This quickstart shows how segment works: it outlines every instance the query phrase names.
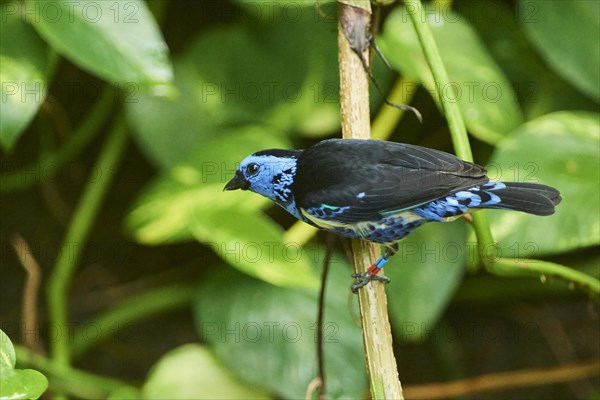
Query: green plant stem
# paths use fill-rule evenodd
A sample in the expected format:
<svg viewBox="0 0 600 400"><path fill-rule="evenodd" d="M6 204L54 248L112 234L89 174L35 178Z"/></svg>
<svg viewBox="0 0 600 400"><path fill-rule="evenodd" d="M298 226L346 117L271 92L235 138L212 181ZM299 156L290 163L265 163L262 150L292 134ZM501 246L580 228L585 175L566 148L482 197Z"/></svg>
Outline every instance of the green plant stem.
<svg viewBox="0 0 600 400"><path fill-rule="evenodd" d="M491 265L494 274L501 276L530 276L532 275L550 277L551 276L559 277L573 283L581 286L597 296L600 295L600 280L580 271L555 263L547 261L528 259L519 259L519 260L504 258L497 258Z"/></svg>
<svg viewBox="0 0 600 400"><path fill-rule="evenodd" d="M52 152L42 155L39 159L22 168L2 174L0 178L2 185L0 185L0 193L6 193L19 190L23 190L38 183L42 180L51 178L47 175L61 167L64 164L78 155L91 141L100 130L103 123L107 120L113 109L115 88L107 86L101 94L97 102L87 114L84 120L65 143L56 150Z"/></svg>
<svg viewBox="0 0 600 400"><path fill-rule="evenodd" d="M408 13L420 42L426 60L434 78L435 84L438 88L446 87L450 82L432 33L426 21L427 19L423 12L423 7L420 0L409 0L405 3L411 7ZM449 101L442 95L443 91L437 90L439 97L438 101L447 119L455 152L459 158L473 163L473 157L464 121L457 103ZM493 257L490 252L494 250L492 245L493 237L484 211L472 215L474 228L478 241L478 248L480 257L484 265L488 268Z"/></svg>
<svg viewBox="0 0 600 400"><path fill-rule="evenodd" d="M471 215L473 220L473 226L478 242L478 254L482 263L487 270L492 269L492 265L496 255L496 247L486 213L482 210L474 214Z"/></svg>
<svg viewBox="0 0 600 400"><path fill-rule="evenodd" d="M82 328L75 330L74 341L71 348L73 358L79 357L92 347L111 337L119 337L120 331L126 328L128 324L153 316L159 313L189 305L197 294L197 284L174 284L160 288L152 289L124 301L120 304L114 306L95 318L83 324ZM100 336L91 340L85 335L85 331L89 326L94 326L94 332L101 332Z"/></svg>
<svg viewBox="0 0 600 400"><path fill-rule="evenodd" d="M125 382L112 378L97 375L70 367L66 367L56 368L54 361L31 351L23 346L14 345L19 366L31 367L41 371L45 374L50 377L50 388L85 399L93 399L106 398L114 389L125 387L135 388Z"/></svg>
<svg viewBox="0 0 600 400"><path fill-rule="evenodd" d="M438 88L446 87L450 82L432 33L426 21L426 16L423 12L423 7L420 0L409 0L404 3L411 6L408 14L412 22L424 53L425 58L432 73L435 83ZM436 92L439 96L439 102L446 117L449 127L454 148L458 157L468 161L472 162L473 158L465 125L457 103L448 101L443 95L442 91L438 90Z"/></svg>
<svg viewBox="0 0 600 400"><path fill-rule="evenodd" d="M51 343L52 355L56 368L64 368L68 366L70 361L70 349L68 341L68 296L69 288L72 277L83 250L93 223L96 218L104 198L126 147L126 126L123 118L119 117L110 132L93 171L99 171L99 176L95 179L88 182L69 226L57 259L49 279L47 296L49 308L49 320L60 331L56 339Z"/></svg>

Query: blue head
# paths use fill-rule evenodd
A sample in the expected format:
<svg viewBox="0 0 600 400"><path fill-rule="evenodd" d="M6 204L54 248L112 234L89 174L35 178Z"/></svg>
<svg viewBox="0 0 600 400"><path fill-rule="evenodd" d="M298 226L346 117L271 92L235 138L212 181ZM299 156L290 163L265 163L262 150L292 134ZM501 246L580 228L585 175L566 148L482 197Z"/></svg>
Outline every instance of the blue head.
<svg viewBox="0 0 600 400"><path fill-rule="evenodd" d="M238 189L249 190L262 195L273 201L295 215L297 214L294 198L290 188L294 180L297 159L302 152L301 150L287 150L273 149L258 152L246 157L241 163L237 170L235 175L225 186L224 190L234 190Z"/></svg>

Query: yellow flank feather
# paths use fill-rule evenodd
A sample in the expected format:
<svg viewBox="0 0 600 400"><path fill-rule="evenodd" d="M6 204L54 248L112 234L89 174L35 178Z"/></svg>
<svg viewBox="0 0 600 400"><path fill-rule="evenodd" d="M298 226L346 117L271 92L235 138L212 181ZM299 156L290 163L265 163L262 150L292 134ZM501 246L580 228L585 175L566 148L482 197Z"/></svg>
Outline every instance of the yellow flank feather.
<svg viewBox="0 0 600 400"><path fill-rule="evenodd" d="M309 220L321 228L325 229L348 228L353 228L353 226L348 224L337 221L334 221L321 219L310 214L303 208L300 208L301 213Z"/></svg>
<svg viewBox="0 0 600 400"><path fill-rule="evenodd" d="M373 225L373 223L365 221L352 224L349 224L338 221L328 220L321 219L310 214L304 209L300 208L301 213L309 220L318 226L323 229L327 229L332 230L334 229L345 228L353 230L359 237L365 238L370 232L369 225Z"/></svg>

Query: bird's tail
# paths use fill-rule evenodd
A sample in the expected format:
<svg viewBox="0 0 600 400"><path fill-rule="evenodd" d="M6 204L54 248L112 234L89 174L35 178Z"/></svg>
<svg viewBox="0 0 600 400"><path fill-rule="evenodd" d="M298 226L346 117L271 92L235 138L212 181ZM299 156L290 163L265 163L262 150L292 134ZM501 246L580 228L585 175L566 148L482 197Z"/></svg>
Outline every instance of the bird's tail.
<svg viewBox="0 0 600 400"><path fill-rule="evenodd" d="M477 188L482 192L489 194L491 198L487 201L481 203L480 208L505 209L515 210L532 214L545 216L553 214L555 210L555 206L560 203L561 199L560 192L554 188L541 184L513 182L493 182L491 181Z"/></svg>

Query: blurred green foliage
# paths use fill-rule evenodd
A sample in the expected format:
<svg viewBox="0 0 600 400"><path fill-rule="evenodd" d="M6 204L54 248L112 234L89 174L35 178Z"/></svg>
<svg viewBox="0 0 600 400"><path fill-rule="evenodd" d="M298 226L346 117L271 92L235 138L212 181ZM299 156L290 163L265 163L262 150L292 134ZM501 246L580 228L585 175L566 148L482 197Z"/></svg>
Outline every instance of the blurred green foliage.
<svg viewBox="0 0 600 400"><path fill-rule="evenodd" d="M449 9L436 15L436 8L440 5L432 5L426 9L428 20L452 84L445 87L437 87L426 62L414 29L407 14L411 12L410 8L398 7L391 13L385 23L381 41L382 51L389 55L391 64L408 76L422 83L429 91L434 93L434 98L440 94L451 101L459 104L466 125L470 133L480 139L493 144L498 142L508 133L522 122L522 116L515 94L504 73L498 66L469 24L458 14Z"/></svg>
<svg viewBox="0 0 600 400"><path fill-rule="evenodd" d="M192 306L186 318L194 321L196 343L161 350L154 366L142 365L147 377L138 390L124 384L98 385L112 398L301 398L316 373L314 341L318 279L324 252L322 238L289 230L294 221L266 200L251 193L222 193L222 188L243 156L267 148L303 148L318 140L339 135L337 24L335 3L322 1L319 10L312 1L184 2L180 1L74 2L2 1L0 144L3 150L2 182L32 174L25 166L59 152L68 155L52 165L54 172L68 169L75 161L88 165L99 143L93 136L120 122L110 110L116 104L118 115L124 115L135 148L127 154L143 163L143 185L126 183L108 197L118 211L96 229L108 229L108 237L118 237L115 247L134 242L146 256L129 263L116 262L107 269L143 279L142 294L163 293L165 304ZM376 41L396 71L390 72L376 60L375 76L388 89L398 74L405 78L404 97L423 110L427 133L407 116L383 134L392 140L409 141L450 151L445 122L435 112L435 92L456 100L474 142L475 161L488 166L492 178L513 181L538 181L559 188L564 199L553 217L542 218L514 213L490 212L492 230L502 256L517 260L544 257L599 278L600 266L595 250L600 242L600 161L599 2L524 1L507 2L487 1L428 4L426 17L453 85L443 89L435 86L409 18L410 5L393 4L377 12L382 21ZM387 286L392 327L398 343L426 341L435 327L445 326L444 313L452 302L466 301L476 309L491 301L511 305L514 298L586 298L555 281L543 286L535 279L516 280L492 278L477 270L478 261L470 228L462 221L449 224L428 224L406 239L386 270L394 282ZM346 256L336 251L327 290L325 317L325 355L328 398L364 398L367 388L355 297L349 296L350 270ZM28 183L3 190L3 205L31 198L30 184L37 184L52 205L55 191L67 190L71 209L83 180L52 180L42 174ZM415 358L400 368L402 375L428 370L430 380L484 371L439 344L437 357L456 367L451 374L438 373ZM105 294L108 306L101 307L102 319L128 325L142 318L161 320L136 302L126 304L122 297ZM17 216L28 223L12 222L2 229L3 239L21 230L36 238L37 222L26 218L35 205L25 201ZM195 285L194 294L175 301L160 289L166 273L170 284ZM69 139L59 138L75 124L80 126L73 132L88 132L80 145L64 152ZM50 388L71 394L61 375L49 365ZM114 101L84 101L86 95L95 99L100 86L114 91ZM66 94L56 92L74 82L84 87L84 91ZM94 321L99 306L93 306L76 321ZM168 326L159 326L160 337L177 336ZM11 322L15 314L3 307L2 324ZM379 114L381 99L372 94L373 115ZM183 277L167 275L182 268L193 272ZM40 227L56 236L64 227ZM9 302L17 309L21 297L12 296ZM142 343L152 343L151 333L146 331ZM151 306L163 312L158 298ZM598 356L597 344L587 351ZM467 266L479 274L467 275ZM68 287L60 295L69 298ZM123 225L126 237L119 237Z"/></svg>
<svg viewBox="0 0 600 400"><path fill-rule="evenodd" d="M44 88L47 86L53 59L50 50L36 34L33 28L20 16L19 12L11 13L5 12L0 30L0 58L2 66L1 74L2 82L2 94L7 97L2 99L2 112L0 120L0 145L7 151L11 149L20 135L31 121L45 98ZM36 101L22 101L25 87L34 91ZM17 2L10 5L18 9Z"/></svg>

